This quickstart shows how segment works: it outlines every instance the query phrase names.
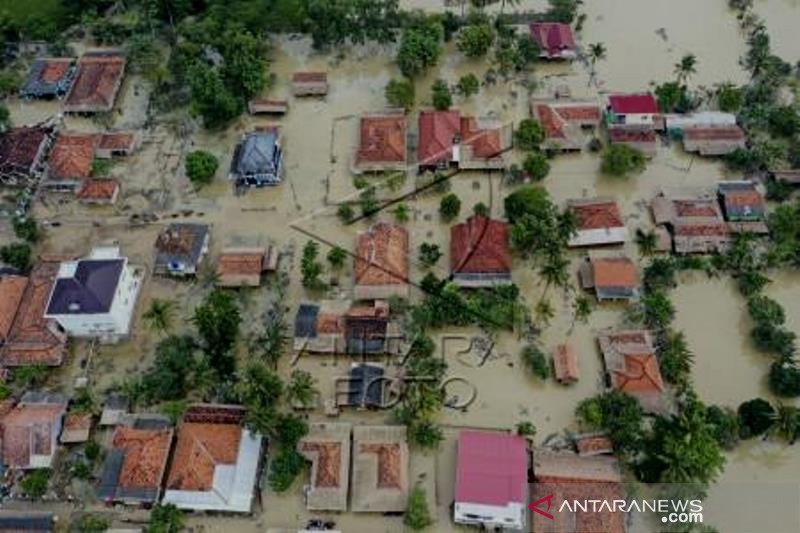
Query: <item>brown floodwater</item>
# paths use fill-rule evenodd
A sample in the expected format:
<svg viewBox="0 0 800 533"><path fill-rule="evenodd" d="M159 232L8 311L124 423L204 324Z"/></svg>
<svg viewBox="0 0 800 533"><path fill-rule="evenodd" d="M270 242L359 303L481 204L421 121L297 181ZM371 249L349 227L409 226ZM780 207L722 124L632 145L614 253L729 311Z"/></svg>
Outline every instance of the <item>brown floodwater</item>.
<svg viewBox="0 0 800 533"><path fill-rule="evenodd" d="M284 253L281 262L292 274L285 302L294 311L299 302L310 297L299 284L299 252L308 237L297 228L349 249L367 221L343 227L335 217L336 205L357 195L349 169L360 113L385 108L383 89L388 80L400 74L392 61L394 46L365 46L344 49L341 57L313 52L308 39L283 37L273 41L269 56L276 81L268 95L279 99L290 95L289 77L296 70L327 70L331 89L326 99L290 99L290 113L274 120L244 116L223 132L205 132L191 126L184 136L168 123L147 131L141 152L115 164L112 173L122 181L122 199L114 208L86 208L57 195L46 195L35 205L39 219L62 224L49 230L44 250L84 253L90 245L115 238L133 263L152 269L155 234L172 220L204 221L212 225L211 257L227 246L274 244ZM651 82L672 79L674 63L686 52L698 55L698 71L690 83L707 86L720 81L744 82L745 76L737 61L744 51L743 38L725 0L586 0L584 7L587 17L580 39L582 43L604 42L609 57L597 64L597 86L590 86L588 70L581 63L537 65L535 72L481 87L481 93L466 100L455 95L455 105L465 112L516 122L527 116L529 95L548 96L558 85L568 85L577 97L594 97L611 90L646 90ZM573 342L580 359L580 381L569 388L527 376L519 363L520 341L514 334L500 333L492 357L478 367L477 358L465 352L475 329L439 331L438 338L455 335L468 339L447 341L445 355L452 375L464 377L477 387L477 400L464 412L446 409L442 416L447 438L437 454L412 453L412 481L425 484L438 520L435 531L463 531L449 519L454 480L455 440L459 427L506 429L526 419L537 426L536 444L574 428L574 408L581 400L602 391L602 364L594 342L596 331L622 323L622 306L599 306L587 324L573 324L571 306L574 295L551 289L547 295L558 313L540 339L545 350L563 342ZM754 351L748 341L749 326L743 301L730 281L691 274L671 293L678 312L676 326L684 331L696 356L694 382L703 401L732 406L756 396L771 398L764 382L770 358ZM557 157L543 185L560 204L570 198L608 195L618 198L630 230L651 225L646 203L660 190L710 190L718 180L742 177L727 173L719 162L687 156L676 146L663 145L642 174L622 180L599 175L599 158L589 153ZM236 143L244 132L269 123L279 123L284 137L286 180L282 186L236 196L224 176ZM311 517L326 516L305 511L301 494L303 479L284 495L263 491L263 509L252 518L192 517L189 524L210 531L263 531L269 528L299 528ZM757 441L731 452L723 481L795 481L800 474L800 456L794 448ZM97 350L90 374L99 390L149 365L156 337L149 333L138 316L131 341ZM409 199L412 256L421 242L437 242L445 253L435 272L446 275L449 226L440 222L436 194ZM509 192L497 176L465 171L451 180L451 189L462 198L462 218L477 201L488 204L496 217L503 214L501 198ZM800 19L798 0L761 0L756 4L772 35L776 53L798 56L798 42L791 22ZM174 299L181 309L173 330L189 330L188 316L208 287L148 276L137 311L140 316L152 297ZM482 79L488 63L466 59L449 43L440 64L417 83L417 107L430 104L430 86L437 77L454 84L462 74L473 73ZM221 158L218 179L211 185L196 192L184 176L181 162L187 150L206 149ZM792 331L800 330L800 275L778 274L767 292L785 306ZM115 127L140 125L146 86L133 75L125 82L121 112L111 117ZM403 531L402 519L362 514L330 515L344 532ZM328 357L303 358L296 365L315 374L323 398L333 393L333 378L345 372L346 364ZM266 286L240 294L248 333L257 330L261 315L274 300L274 289ZM536 271L517 260L513 276L531 309L542 296L544 286ZM14 101L9 106L15 123L30 123L59 113L58 103L25 103ZM82 371L79 363L89 350L79 342L61 376L65 386ZM330 297L346 297L352 285L350 266L337 275ZM386 413L344 412L340 418L362 423L385 422ZM159 214L160 222L142 227L129 226L128 216L147 211ZM440 0L405 0L402 6L442 11ZM89 119L66 118L68 128L90 131L101 127ZM398 191L380 190L383 197L409 191L415 181L412 174ZM536 0L506 10L541 8L547 2ZM421 279L425 272L414 263L411 277ZM624 250L636 258L636 247L629 243ZM571 254L574 272L582 253ZM290 373L288 361L281 366L281 373ZM725 497L712 489L711 500ZM310 419L325 418L319 410Z"/></svg>

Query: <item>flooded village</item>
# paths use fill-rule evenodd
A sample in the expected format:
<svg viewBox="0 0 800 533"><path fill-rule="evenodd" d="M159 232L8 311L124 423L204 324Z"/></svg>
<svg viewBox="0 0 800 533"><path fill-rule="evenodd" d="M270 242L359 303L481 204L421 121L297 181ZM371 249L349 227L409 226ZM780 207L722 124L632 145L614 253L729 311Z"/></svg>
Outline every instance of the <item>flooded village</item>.
<svg viewBox="0 0 800 533"><path fill-rule="evenodd" d="M505 530L512 531L790 533L800 531L800 374L794 339L800 328L800 42L794 34L800 14L797 0L497 0L366 0L362 1L252 0L189 2L30 2L0 1L6 47L0 79L0 446L0 530L77 531L318 531L365 532ZM577 509L562 503L617 501L616 507ZM641 510L653 501L701 508ZM50 28L45 12L69 22Z"/></svg>

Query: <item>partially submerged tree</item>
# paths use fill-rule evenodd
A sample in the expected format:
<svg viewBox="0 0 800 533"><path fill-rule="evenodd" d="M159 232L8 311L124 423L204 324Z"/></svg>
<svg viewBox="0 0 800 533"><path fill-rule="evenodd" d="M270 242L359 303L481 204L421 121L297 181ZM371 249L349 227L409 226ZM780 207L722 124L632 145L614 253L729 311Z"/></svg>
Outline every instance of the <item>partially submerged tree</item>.
<svg viewBox="0 0 800 533"><path fill-rule="evenodd" d="M646 159L644 155L641 151L623 144L612 144L603 151L602 158L601 171L606 174L614 176L625 176L632 173L640 172L645 169Z"/></svg>
<svg viewBox="0 0 800 533"><path fill-rule="evenodd" d="M206 185L212 182L219 165L217 158L213 154L200 150L189 152L186 157L186 176L196 185Z"/></svg>
<svg viewBox="0 0 800 533"><path fill-rule="evenodd" d="M241 316L239 308L234 298L230 293L219 290L215 290L207 296L203 303L195 309L192 320L203 342L203 349L208 356L210 365L223 377L232 374L235 369L234 349L239 336L239 328L241 321Z"/></svg>
<svg viewBox="0 0 800 533"><path fill-rule="evenodd" d="M417 485L411 491L408 498L407 508L404 517L404 524L413 530L417 531L424 529L433 523L432 517L428 507L426 494L424 490L421 486Z"/></svg>
<svg viewBox="0 0 800 533"><path fill-rule="evenodd" d="M397 78L389 81L385 89L385 97L390 106L395 107L402 108L407 110L413 107L415 99L415 90L413 82L406 78Z"/></svg>
<svg viewBox="0 0 800 533"><path fill-rule="evenodd" d="M449 109L452 104L452 96L449 87L445 81L441 79L437 79L432 86L432 101L434 106L437 110L444 111Z"/></svg>

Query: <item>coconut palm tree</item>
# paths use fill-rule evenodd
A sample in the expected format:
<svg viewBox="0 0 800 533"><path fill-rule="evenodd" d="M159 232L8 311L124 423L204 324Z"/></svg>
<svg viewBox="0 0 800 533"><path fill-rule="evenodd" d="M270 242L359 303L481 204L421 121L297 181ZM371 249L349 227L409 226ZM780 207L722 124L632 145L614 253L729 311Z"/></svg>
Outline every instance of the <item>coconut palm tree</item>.
<svg viewBox="0 0 800 533"><path fill-rule="evenodd" d="M681 59L675 66L675 72L677 77L677 81L679 84L684 83L691 75L696 74L697 58L694 54L689 53L684 55Z"/></svg>
<svg viewBox="0 0 800 533"><path fill-rule="evenodd" d="M770 435L776 435L786 440L792 445L800 435L800 409L794 406L784 404L778 401L775 406L775 420L773 425L769 431Z"/></svg>
<svg viewBox="0 0 800 533"><path fill-rule="evenodd" d="M315 380L311 374L307 372L299 370L294 370L291 374L289 382L286 387L285 394L286 401L293 406L299 406L303 408L307 408L312 406L316 392L315 384Z"/></svg>
<svg viewBox="0 0 800 533"><path fill-rule="evenodd" d="M658 241L657 234L653 231L644 231L638 228L636 235L636 241L641 254L645 256L653 255L657 247Z"/></svg>
<svg viewBox="0 0 800 533"><path fill-rule="evenodd" d="M555 315L555 310L549 300L542 300L537 303L535 310L535 314L538 320L545 325L549 324L552 319Z"/></svg>
<svg viewBox="0 0 800 533"><path fill-rule="evenodd" d="M551 285L562 286L566 286L569 282L569 275L568 271L569 261L560 254L549 254L546 259L545 263L540 268L539 273L545 280L546 284L541 299L543 301Z"/></svg>
<svg viewBox="0 0 800 533"><path fill-rule="evenodd" d="M175 307L174 302L157 298L154 298L151 302L149 309L143 314L143 318L147 323L149 328L153 331L159 333L165 333L171 328Z"/></svg>
<svg viewBox="0 0 800 533"><path fill-rule="evenodd" d="M606 59L607 55L607 49L603 43L595 43L589 45L588 54L587 56L590 64L590 75L589 86L595 78L596 74L595 68L597 61Z"/></svg>

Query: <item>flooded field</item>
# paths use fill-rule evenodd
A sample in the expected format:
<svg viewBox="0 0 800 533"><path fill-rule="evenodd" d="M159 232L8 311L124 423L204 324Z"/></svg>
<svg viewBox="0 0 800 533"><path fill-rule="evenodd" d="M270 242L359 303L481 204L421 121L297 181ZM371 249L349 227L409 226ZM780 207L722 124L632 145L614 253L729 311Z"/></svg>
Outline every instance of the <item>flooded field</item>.
<svg viewBox="0 0 800 533"><path fill-rule="evenodd" d="M212 226L211 257L227 246L274 244L282 251L281 265L292 273L286 303L293 310L308 296L299 284L299 253L309 234L351 250L357 232L367 227L366 221L344 227L335 216L336 205L357 195L349 169L359 113L385 108L384 85L399 73L392 61L394 47L365 46L346 50L341 57L314 53L308 39L283 37L272 42L270 69L277 77L269 97L287 98L291 73L297 70L327 70L331 89L326 99L290 99L290 111L285 118L271 120L244 116L222 133L160 124L146 131L142 151L116 163L111 173L123 183L121 201L113 208L88 208L56 194L42 195L35 207L38 219L52 224L42 251L82 254L92 245L116 239L131 262L152 271L154 238L164 225L175 220L205 222ZM604 92L646 90L651 82L672 79L674 63L685 53L696 53L700 64L690 83L707 87L722 81L745 82L745 74L737 62L744 51L743 38L725 0L585 0L587 18L580 39L583 44L602 42L608 47L608 59L597 64L597 86L590 84L586 65L540 65L533 72L481 87L481 93L465 101L456 96L454 104L464 112L516 122L527 116L530 95L547 96L559 85L568 85L576 97L597 97ZM412 480L424 483L436 508L436 531L461 531L450 520L454 475L455 437L460 427L506 429L528 419L538 428L536 443L574 428L574 407L583 399L602 391L601 362L595 343L596 331L621 323L621 306L601 306L593 313L589 325L572 323L571 296L552 289L549 295L558 313L541 340L546 349L569 340L579 353L580 381L569 387L533 379L522 370L519 359L521 341L512 334L500 334L493 354L482 366L467 348L476 331L440 331L438 337L459 336L466 339L447 342L444 353L452 375L466 378L477 387L477 400L465 411L445 410L442 417L447 437L438 454L412 454ZM754 351L748 341L749 324L742 299L730 281L692 274L671 294L677 310L676 328L683 330L695 355L694 383L704 402L733 406L756 396L770 397L765 380L770 358ZM646 203L659 191L679 189L710 190L718 180L743 177L726 172L720 162L687 156L677 146L663 145L642 174L623 180L599 175L599 157L588 153L557 157L543 185L557 202L598 195L617 197L630 230L651 225ZM226 177L235 145L245 132L272 122L280 124L285 146L285 182L279 187L235 195ZM320 515L306 511L301 494L303 479L285 494L261 493L261 511L251 518L191 517L188 524L204 531L265 531L268 527L295 528ZM730 454L724 482L789 481L800 477L800 454L794 448L752 441ZM130 341L96 349L89 370L99 391L148 366L156 338L137 317ZM758 13L765 19L777 52L793 63L800 58L800 41L795 36L800 13L799 0L757 0ZM450 183L462 201L462 218L478 201L489 205L495 217L503 214L502 199L508 192L497 175L462 171ZM438 243L445 253L449 248L449 225L439 222L437 194L409 199L412 257L422 242ZM137 308L140 316L152 297L173 299L184 312L174 330L189 329L188 315L209 288L203 281L193 284L148 276ZM449 43L440 65L417 83L417 107L430 104L430 86L437 77L454 84L461 75L472 72L482 79L488 65L466 59ZM144 123L147 87L130 75L124 86L121 111L108 118L115 128L137 127ZM206 149L221 159L216 182L196 192L183 174L182 162L187 151ZM800 275L779 274L766 292L786 307L790 329L800 332ZM402 519L348 513L331 517L343 532L403 532ZM297 367L314 372L323 398L332 394L332 379L345 371L345 363L321 357L300 359ZM241 294L247 332L257 329L262 312L272 303L274 291L268 286ZM11 102L12 121L21 124L44 120L60 112L58 104ZM543 284L536 273L519 261L513 275L531 309L542 296ZM70 385L90 352L85 344L78 342L61 378ZM352 274L349 267L338 275L330 297L342 297L349 292ZM385 421L388 414L347 412L340 418L360 423ZM104 126L88 119L65 118L67 128L92 132ZM440 0L405 0L402 6L438 11L444 8ZM132 227L129 216L147 212L158 214L158 223ZM542 8L547 2L536 0L505 9L521 11ZM402 189L381 194L399 194L415 185L411 174ZM446 274L449 261L446 252L437 274ZM425 273L414 264L411 277L418 281ZM584 255L572 253L573 273ZM636 258L637 250L631 242L625 251ZM313 420L325 418L320 409L310 415ZM280 370L291 371L287 361Z"/></svg>

